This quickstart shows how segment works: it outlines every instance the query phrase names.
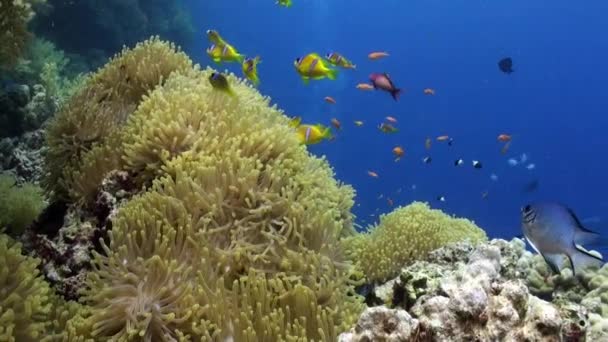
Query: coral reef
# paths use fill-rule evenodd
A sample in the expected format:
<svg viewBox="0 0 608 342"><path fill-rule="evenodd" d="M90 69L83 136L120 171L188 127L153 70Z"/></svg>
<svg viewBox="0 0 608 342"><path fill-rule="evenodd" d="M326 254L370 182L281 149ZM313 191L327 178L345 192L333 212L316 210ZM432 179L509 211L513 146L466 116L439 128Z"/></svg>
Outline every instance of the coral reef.
<svg viewBox="0 0 608 342"><path fill-rule="evenodd" d="M424 337L419 335L424 333L419 330L419 321L411 317L407 311L398 309L391 309L384 307L373 307L365 310L361 315L356 325L351 332L344 333L339 336L339 342L388 341L423 341Z"/></svg>
<svg viewBox="0 0 608 342"><path fill-rule="evenodd" d="M137 185L153 185L119 209L113 220L110 243L94 260L95 270L90 273L85 301L93 307L94 337L117 336L127 338L135 333L152 339L173 338L184 335L212 339L229 337L238 340L288 340L299 336L318 340L332 340L352 322L362 307L353 292L349 295L348 264L341 260L339 238L353 233L350 210L353 195L352 188L338 185L325 161L311 157L289 129L288 120L280 111L268 106L268 100L233 76L229 77L238 96L238 101L228 101L223 93L215 91L206 80L212 71L208 70L172 75L164 85L148 95L122 128L124 167ZM146 314L122 317L121 313L143 309ZM153 276L157 279L155 284L144 283ZM186 316L166 315L176 311ZM268 302L260 304L261 298L267 298ZM150 312L147 307L158 307Z"/></svg>
<svg viewBox="0 0 608 342"><path fill-rule="evenodd" d="M43 176L43 154L47 147L44 144L44 131L41 129L24 133L22 136L13 138L5 138L0 141L0 169L12 173L15 177L18 184L29 182L30 183L39 184Z"/></svg>
<svg viewBox="0 0 608 342"><path fill-rule="evenodd" d="M27 44L31 37L30 33L27 26L30 20L34 17L35 13L34 8L46 4L46 0L0 0L0 40L2 43L0 46L0 70L13 67L17 63L19 58L23 53Z"/></svg>
<svg viewBox="0 0 608 342"><path fill-rule="evenodd" d="M39 341L43 336L49 321L49 313L51 312L50 289L47 283L40 277L37 268L39 260L21 255L21 246L13 241L6 235L0 233L0 341Z"/></svg>
<svg viewBox="0 0 608 342"><path fill-rule="evenodd" d="M565 291L563 296L554 297L552 302L543 300L531 294L526 283L538 257L526 251L523 241L515 239L510 242L502 240L495 240L475 246L469 242L462 242L446 246L434 251L426 258L403 268L400 276L374 289L373 293L387 305L406 310L413 318L404 318L392 325L418 323L417 335L403 341L496 341L600 341L608 338L605 313L592 305L577 303L576 296ZM583 277L579 280L595 279L600 288L605 285L603 278L608 266ZM347 341L365 341L365 337L357 338L359 332L355 326L350 333L341 335ZM585 298L602 298L600 296L587 293ZM378 330L381 322L365 331ZM578 293L580 285L570 288Z"/></svg>
<svg viewBox="0 0 608 342"><path fill-rule="evenodd" d="M92 200L95 194L95 190L100 184L106 173L116 168L118 163L118 153L111 144L105 144L106 141L112 142L114 132L123 124L145 94L166 80L171 73L190 69L192 64L188 57L170 44L161 41L157 38L152 38L130 50L126 49L114 58L103 68L86 80L85 84L66 104L49 125L47 132L48 153L46 157L47 176L45 182L47 189L53 192L56 198L66 199L70 196L73 201ZM87 171L97 170L95 174Z"/></svg>
<svg viewBox="0 0 608 342"><path fill-rule="evenodd" d="M346 240L345 244L348 255L371 281L381 281L394 277L403 266L412 261L424 258L426 254L448 243L468 239L474 242L485 241L487 238L484 231L468 220L451 217L438 210L433 210L425 203L415 202L405 207L398 208L388 214L381 217L379 225L374 227L366 234L362 234Z"/></svg>
<svg viewBox="0 0 608 342"><path fill-rule="evenodd" d="M48 128L47 188L55 193L54 201L24 238L27 249L44 260L41 269L56 291L67 299L80 298L84 307L56 301L51 335L69 339L162 340L199 340L280 341L300 339L331 341L353 323L363 308L349 278L352 267L343 255L340 239L355 234L352 221L353 189L337 182L327 161L310 155L288 125L289 119L258 92L233 75L228 76L238 99L228 99L207 82L212 70L194 68L187 57L172 46L154 38L118 55L87 81L83 89L75 94Z"/></svg>
<svg viewBox="0 0 608 342"><path fill-rule="evenodd" d="M33 222L38 216L44 207L45 203L41 188L37 186L27 183L20 186L17 185L13 176L7 173L0 173L0 210L0 232L5 228L13 235L17 235L23 232L25 228Z"/></svg>

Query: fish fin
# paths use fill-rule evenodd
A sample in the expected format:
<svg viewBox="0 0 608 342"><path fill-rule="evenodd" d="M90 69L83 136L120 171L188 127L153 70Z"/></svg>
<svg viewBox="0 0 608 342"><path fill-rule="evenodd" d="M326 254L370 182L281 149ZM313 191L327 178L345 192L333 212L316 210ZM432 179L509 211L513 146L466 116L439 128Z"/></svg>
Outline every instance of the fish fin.
<svg viewBox="0 0 608 342"><path fill-rule="evenodd" d="M544 259L552 271L556 274L560 274L561 270L561 267L563 263L563 256L560 254L545 254L539 253Z"/></svg>
<svg viewBox="0 0 608 342"><path fill-rule="evenodd" d="M236 58L239 63L243 63L244 59L245 61L246 56L242 54L238 54L237 53Z"/></svg>
<svg viewBox="0 0 608 342"><path fill-rule="evenodd" d="M301 125L302 118L298 116L296 116L290 120L288 125L291 127L296 128Z"/></svg>
<svg viewBox="0 0 608 342"><path fill-rule="evenodd" d="M603 260L601 256L595 255L591 253L582 247L578 245L574 244L574 251L569 256L573 270L573 274L576 274L584 269L588 267L601 267L603 264Z"/></svg>
<svg viewBox="0 0 608 342"><path fill-rule="evenodd" d="M332 139L333 137L330 127L325 127L327 126L320 125L320 128L323 128L322 136L326 139Z"/></svg>
<svg viewBox="0 0 608 342"><path fill-rule="evenodd" d="M305 85L308 85L310 81L310 78L309 77L305 77L303 76L301 77Z"/></svg>
<svg viewBox="0 0 608 342"><path fill-rule="evenodd" d="M337 78L338 70L336 69L328 69L328 72L327 77L331 80L335 80Z"/></svg>
<svg viewBox="0 0 608 342"><path fill-rule="evenodd" d="M397 101L399 97L399 96L401 93L401 89L393 89L395 90L391 91L391 95L395 101Z"/></svg>
<svg viewBox="0 0 608 342"><path fill-rule="evenodd" d="M572 209L566 208L574 222L576 227L575 234L575 242L581 244L589 244L594 242L600 239L600 234L585 227L583 225L576 215ZM606 239L602 239L601 244L608 242Z"/></svg>

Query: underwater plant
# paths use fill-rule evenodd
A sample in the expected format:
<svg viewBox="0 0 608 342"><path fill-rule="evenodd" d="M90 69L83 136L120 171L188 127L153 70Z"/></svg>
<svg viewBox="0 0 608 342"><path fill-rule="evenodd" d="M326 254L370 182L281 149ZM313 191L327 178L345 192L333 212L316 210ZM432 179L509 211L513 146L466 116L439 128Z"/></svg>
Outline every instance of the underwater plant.
<svg viewBox="0 0 608 342"><path fill-rule="evenodd" d="M21 234L27 226L31 224L38 216L45 206L45 201L42 190L39 186L32 184L17 185L14 177L7 173L0 173L0 211L0 232L5 228L13 235Z"/></svg>
<svg viewBox="0 0 608 342"><path fill-rule="evenodd" d="M0 0L0 40L2 43L0 46L0 69L8 68L9 69L15 66L23 53L29 40L32 36L28 29L28 24L35 14L34 8L45 4L47 0Z"/></svg>
<svg viewBox="0 0 608 342"><path fill-rule="evenodd" d="M88 81L84 88L68 102L47 133L50 147L48 188L75 204L91 203L110 171L122 171L140 192L118 208L111 218L112 222L108 242L101 241L104 250L94 253L93 268L88 274L82 297L86 310L71 331L86 330L82 338L126 340L200 340L279 341L299 339L332 340L354 322L363 306L349 279L353 266L345 260L340 240L355 233L352 220L353 189L336 181L327 160L314 157L298 142L287 117L256 90L233 75L226 76L236 94L233 98L215 90L208 81L213 69L200 70L182 53L171 45L154 38L118 55Z"/></svg>
<svg viewBox="0 0 608 342"><path fill-rule="evenodd" d="M112 59L108 64L86 80L83 88L78 90L55 117L47 129L47 142L49 150L45 158L47 169L45 184L47 190L52 192L56 198L66 198L71 196L72 200L90 199L105 173L113 169L118 162L116 153L112 150L108 150L105 141L112 141L112 133L125 122L127 118L134 110L143 96L165 80L172 72L188 70L192 63L188 57L171 44L161 41L156 36L129 50L126 49ZM87 168L95 173L82 171Z"/></svg>
<svg viewBox="0 0 608 342"><path fill-rule="evenodd" d="M423 258L430 252L447 244L467 239L475 243L487 240L485 232L470 221L466 219L452 217L439 210L432 209L425 203L415 202L405 207L397 208L388 214L381 216L379 224L371 228L367 233L348 238L344 242L347 253L370 281L378 281L387 280L397 275L399 270L409 263Z"/></svg>
<svg viewBox="0 0 608 342"><path fill-rule="evenodd" d="M49 322L48 317L51 310L51 304L50 300L51 292L48 284L39 275L39 260L21 254L21 245L4 234L0 234L0 340L17 342L26 341L39 341L42 337Z"/></svg>

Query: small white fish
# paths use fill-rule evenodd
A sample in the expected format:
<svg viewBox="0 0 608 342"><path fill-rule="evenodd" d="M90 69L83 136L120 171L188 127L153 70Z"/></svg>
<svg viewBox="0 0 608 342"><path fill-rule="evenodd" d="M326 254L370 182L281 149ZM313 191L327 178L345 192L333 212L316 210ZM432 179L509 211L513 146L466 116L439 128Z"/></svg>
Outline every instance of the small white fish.
<svg viewBox="0 0 608 342"><path fill-rule="evenodd" d="M490 179L493 181L498 181L498 176L496 174L492 173L490 176Z"/></svg>
<svg viewBox="0 0 608 342"><path fill-rule="evenodd" d="M518 161L516 159L512 158L511 158L509 159L508 159L507 163L511 166L516 166L518 165Z"/></svg>
<svg viewBox="0 0 608 342"><path fill-rule="evenodd" d="M439 196L438 195L437 200L441 202L445 202L446 200L445 196Z"/></svg>
<svg viewBox="0 0 608 342"><path fill-rule="evenodd" d="M473 167L477 169L481 169L482 167L482 163L480 161L474 160L472 162Z"/></svg>
<svg viewBox="0 0 608 342"><path fill-rule="evenodd" d="M454 161L454 165L457 166L459 166L463 164L464 162L464 160L462 159L458 159Z"/></svg>
<svg viewBox="0 0 608 342"><path fill-rule="evenodd" d="M417 185L416 184L412 184L411 187L412 191L415 191L417 189Z"/></svg>
<svg viewBox="0 0 608 342"><path fill-rule="evenodd" d="M536 164L532 163L528 165L525 167L529 170L531 170L535 169L535 165Z"/></svg>

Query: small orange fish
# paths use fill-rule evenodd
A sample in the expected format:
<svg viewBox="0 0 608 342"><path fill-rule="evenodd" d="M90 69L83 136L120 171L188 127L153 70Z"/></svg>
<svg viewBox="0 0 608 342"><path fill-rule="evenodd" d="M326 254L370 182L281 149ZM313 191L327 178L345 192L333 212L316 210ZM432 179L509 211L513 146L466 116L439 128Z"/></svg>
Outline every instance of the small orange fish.
<svg viewBox="0 0 608 342"><path fill-rule="evenodd" d="M425 88L423 91L425 95L435 95L435 90L431 88Z"/></svg>
<svg viewBox="0 0 608 342"><path fill-rule="evenodd" d="M425 141L425 147L428 151L431 148L432 144L432 139L429 137L427 137Z"/></svg>
<svg viewBox="0 0 608 342"><path fill-rule="evenodd" d="M375 60L382 58L387 57L390 55L386 52L373 52L368 55L369 59L374 60Z"/></svg>
<svg viewBox="0 0 608 342"><path fill-rule="evenodd" d="M380 176L375 172L373 171L367 171L367 173L370 177L377 178Z"/></svg>
<svg viewBox="0 0 608 342"><path fill-rule="evenodd" d="M362 90L372 90L374 89L373 85L372 85L368 83L359 83L356 87L357 89Z"/></svg>
<svg viewBox="0 0 608 342"><path fill-rule="evenodd" d="M497 140L501 142L510 142L512 138L511 135L507 134L500 134L499 136L498 134Z"/></svg>
<svg viewBox="0 0 608 342"><path fill-rule="evenodd" d="M392 207L394 203L392 199L391 198L387 198L387 202L388 206Z"/></svg>
<svg viewBox="0 0 608 342"><path fill-rule="evenodd" d="M506 142L504 146L501 149L501 154L506 154L509 149L511 142L512 141L507 141L509 142Z"/></svg>
<svg viewBox="0 0 608 342"><path fill-rule="evenodd" d="M447 135L441 135L443 136L439 136L435 139L438 141L445 141L449 140L449 136Z"/></svg>
<svg viewBox="0 0 608 342"><path fill-rule="evenodd" d="M394 124L398 123L397 122L397 119L391 116L387 116L385 119L389 122L393 123Z"/></svg>
<svg viewBox="0 0 608 342"><path fill-rule="evenodd" d="M354 121L354 124L359 127L363 126L364 122L362 121L356 120L358 121Z"/></svg>
<svg viewBox="0 0 608 342"><path fill-rule="evenodd" d="M341 128L341 124L339 120L335 118L332 118L331 121L332 126L333 126L338 130L342 129Z"/></svg>
<svg viewBox="0 0 608 342"><path fill-rule="evenodd" d="M327 96L323 99L328 103L332 104L336 104L336 102L334 98L329 96Z"/></svg>
<svg viewBox="0 0 608 342"><path fill-rule="evenodd" d="M392 151L393 153L396 157L395 161L399 161L401 157L403 157L405 153L405 152L402 147L398 146L395 146Z"/></svg>

